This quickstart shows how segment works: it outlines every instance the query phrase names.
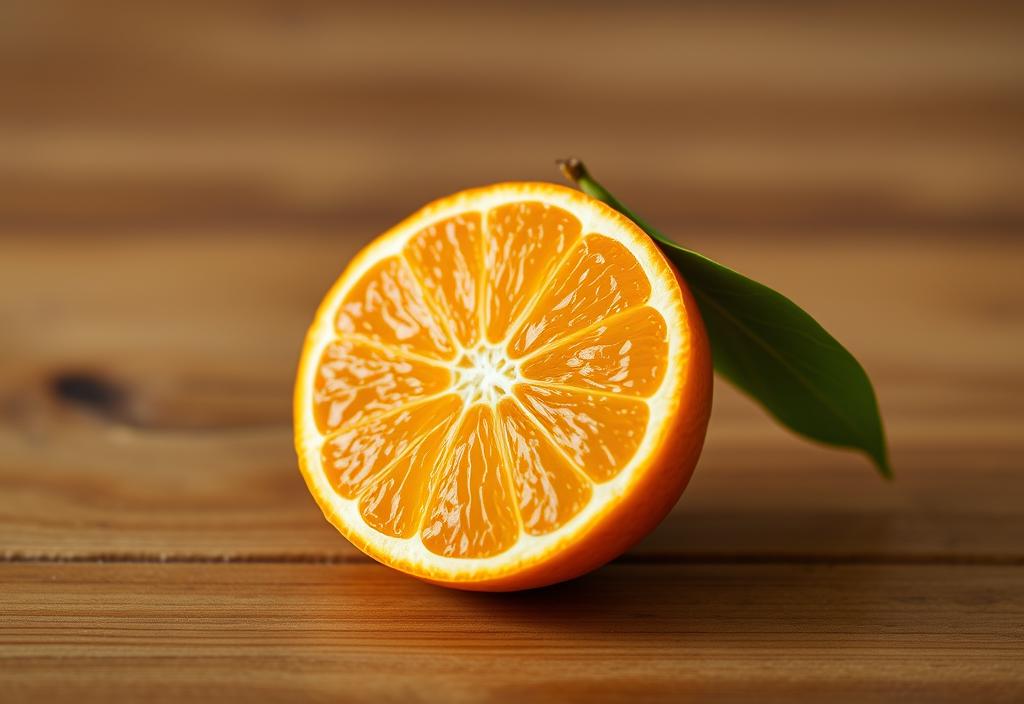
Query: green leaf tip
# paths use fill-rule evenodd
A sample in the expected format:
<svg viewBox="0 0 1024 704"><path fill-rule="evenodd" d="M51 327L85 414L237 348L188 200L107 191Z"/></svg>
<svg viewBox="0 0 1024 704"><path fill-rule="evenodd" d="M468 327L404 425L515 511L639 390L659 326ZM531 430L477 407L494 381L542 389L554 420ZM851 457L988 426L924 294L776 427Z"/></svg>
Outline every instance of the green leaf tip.
<svg viewBox="0 0 1024 704"><path fill-rule="evenodd" d="M893 477L882 420L872 383L860 363L808 313L782 294L708 258L679 245L636 216L590 175L580 159L571 158L556 161L565 176L584 192L621 212L649 234L679 271L693 293L708 332L715 370L758 403L783 426L815 442L863 451L887 480Z"/></svg>

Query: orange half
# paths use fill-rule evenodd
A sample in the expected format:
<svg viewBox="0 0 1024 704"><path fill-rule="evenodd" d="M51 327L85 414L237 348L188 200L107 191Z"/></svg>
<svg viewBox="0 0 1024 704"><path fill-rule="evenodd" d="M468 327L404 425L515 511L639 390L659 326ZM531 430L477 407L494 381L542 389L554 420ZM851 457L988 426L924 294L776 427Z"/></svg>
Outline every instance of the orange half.
<svg viewBox="0 0 1024 704"><path fill-rule="evenodd" d="M658 524L684 490L702 448L711 402L711 363L704 328L688 288L649 237L623 215L577 191L545 183L509 183L465 191L433 203L373 241L350 264L322 302L305 341L295 391L295 438L302 475L328 520L358 548L383 563L428 581L466 589L507 590L535 587L578 576L618 556Z"/></svg>

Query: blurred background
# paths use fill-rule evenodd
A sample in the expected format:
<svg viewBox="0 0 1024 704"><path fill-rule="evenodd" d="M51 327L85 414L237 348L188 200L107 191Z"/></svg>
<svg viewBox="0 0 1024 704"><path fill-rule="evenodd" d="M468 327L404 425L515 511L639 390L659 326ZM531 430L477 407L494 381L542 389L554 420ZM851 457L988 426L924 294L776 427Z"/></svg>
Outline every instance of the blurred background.
<svg viewBox="0 0 1024 704"><path fill-rule="evenodd" d="M884 486L861 457L808 446L772 425L757 408L719 383L707 455L687 497L686 528L694 550L809 550L808 535L850 551L935 549L936 542L970 551L995 530L1019 546L1024 523L1012 496L996 488L1018 467L1022 441L1012 439L1024 417L1020 277L1024 256L1024 7L1019 3L605 2L464 3L188 0L169 3L4 0L0 13L0 428L7 552L154 550L162 554L210 549L226 555L340 548L299 481L290 445L290 390L302 336L319 299L359 246L426 202L462 188L506 180L561 180L553 159L575 154L632 208L678 240L786 293L812 313L862 360L875 380L891 436L899 490ZM654 546L681 538L664 531L651 538Z"/></svg>
<svg viewBox="0 0 1024 704"><path fill-rule="evenodd" d="M424 202L462 187L509 179L558 179L551 160L570 153L585 157L641 209L682 234L743 227L785 234L902 228L929 237L978 228L1012 231L1021 218L1022 14L1019 3L687 3L519 2L482 7L477 3L206 2L124 3L7 0L2 11L2 224L25 229L72 227L109 232L160 226L261 226L374 232Z"/></svg>

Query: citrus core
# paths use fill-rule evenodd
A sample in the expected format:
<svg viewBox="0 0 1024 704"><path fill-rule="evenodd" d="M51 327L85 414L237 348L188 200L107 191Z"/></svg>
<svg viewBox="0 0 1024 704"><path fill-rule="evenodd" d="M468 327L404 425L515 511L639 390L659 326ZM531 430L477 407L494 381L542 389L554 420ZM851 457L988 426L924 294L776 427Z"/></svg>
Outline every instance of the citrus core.
<svg viewBox="0 0 1024 704"><path fill-rule="evenodd" d="M702 447L711 403L711 360L702 321L686 285L649 237L627 218L581 192L545 183L508 183L461 192L431 204L373 241L354 259L323 300L304 344L295 390L295 439L302 475L328 520L358 548L384 564L429 581L463 589L510 590L541 586L580 575L620 555L661 521L687 484Z"/></svg>

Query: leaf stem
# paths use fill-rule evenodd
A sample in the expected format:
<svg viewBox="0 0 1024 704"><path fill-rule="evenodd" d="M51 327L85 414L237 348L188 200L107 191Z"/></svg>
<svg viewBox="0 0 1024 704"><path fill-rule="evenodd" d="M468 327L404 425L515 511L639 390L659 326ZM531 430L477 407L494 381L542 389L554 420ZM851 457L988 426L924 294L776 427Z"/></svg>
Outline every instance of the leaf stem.
<svg viewBox="0 0 1024 704"><path fill-rule="evenodd" d="M861 364L813 318L785 296L698 253L682 247L637 216L591 176L581 159L569 158L555 161L565 176L583 192L622 213L653 238L686 281L694 295L707 329L716 371L763 406L777 420L791 430L817 442L860 450L873 460L882 476L892 478L885 434L872 384Z"/></svg>
<svg viewBox="0 0 1024 704"><path fill-rule="evenodd" d="M634 213L592 177L584 164L580 159L573 157L563 159L557 159L556 163L565 177L576 185L580 190L594 198L601 201L625 215L653 238L663 243L675 245L669 238Z"/></svg>

